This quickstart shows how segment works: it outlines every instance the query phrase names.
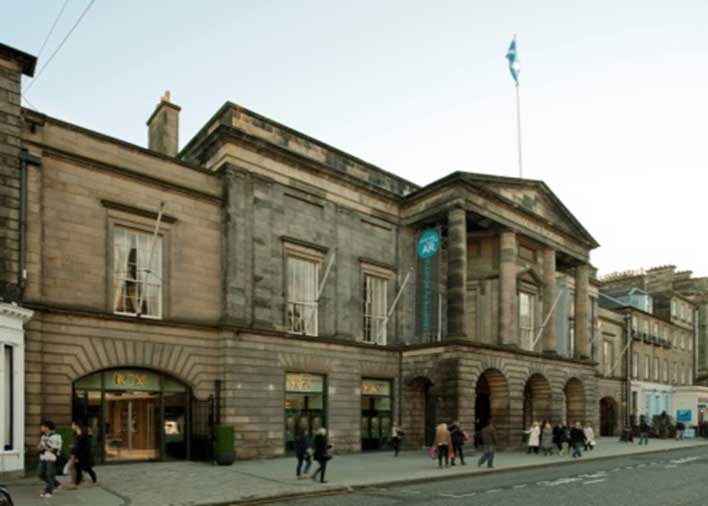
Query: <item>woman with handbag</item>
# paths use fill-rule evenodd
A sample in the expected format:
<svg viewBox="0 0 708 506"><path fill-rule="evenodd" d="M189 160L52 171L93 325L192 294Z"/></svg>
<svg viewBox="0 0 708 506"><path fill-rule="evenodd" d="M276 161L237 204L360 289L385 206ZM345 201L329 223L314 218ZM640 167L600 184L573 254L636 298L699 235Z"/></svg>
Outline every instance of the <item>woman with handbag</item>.
<svg viewBox="0 0 708 506"><path fill-rule="evenodd" d="M439 467L443 467L442 463L444 458L446 468L449 467L449 460L450 456L449 453L451 451L452 443L450 433L448 430L447 424L443 423L436 428L435 439L433 445L437 452Z"/></svg>
<svg viewBox="0 0 708 506"><path fill-rule="evenodd" d="M328 460L332 459L329 451L332 445L328 445L327 438L327 432L325 428L319 428L313 442L314 452L314 460L318 462L319 467L312 475L311 477L313 481L317 481L317 475L320 474L320 483L327 483L325 480L325 474Z"/></svg>

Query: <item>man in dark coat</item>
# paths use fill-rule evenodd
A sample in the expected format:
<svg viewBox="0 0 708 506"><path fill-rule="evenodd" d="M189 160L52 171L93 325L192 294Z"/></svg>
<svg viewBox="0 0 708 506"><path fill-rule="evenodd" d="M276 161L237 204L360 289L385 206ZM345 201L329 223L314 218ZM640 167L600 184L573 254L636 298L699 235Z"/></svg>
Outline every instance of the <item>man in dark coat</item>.
<svg viewBox="0 0 708 506"><path fill-rule="evenodd" d="M71 449L71 454L76 475L75 486L79 485L83 478L83 471L87 472L91 478L94 485L98 479L93 468L94 463L92 454L90 437L87 432L78 422L74 421L72 424L72 429L74 433L74 443Z"/></svg>
<svg viewBox="0 0 708 506"><path fill-rule="evenodd" d="M297 460L296 475L298 479L306 477L309 471L312 461L309 452L309 448L310 444L307 429L302 426L298 427L298 431L295 442L295 453ZM305 466L304 471L304 476L302 476L303 472L302 467L304 462Z"/></svg>
<svg viewBox="0 0 708 506"><path fill-rule="evenodd" d="M465 440L465 435L463 430L462 430L458 421L454 421L449 428L454 454L451 463L454 467L456 458L459 457L461 465L466 465L464 460L463 447Z"/></svg>
<svg viewBox="0 0 708 506"><path fill-rule="evenodd" d="M580 422L576 422L574 426L570 430L570 441L572 449L572 454L573 458L578 457L582 457L582 447L585 445L586 439L582 426Z"/></svg>
<svg viewBox="0 0 708 506"><path fill-rule="evenodd" d="M318 473L320 475L320 483L326 483L325 478L327 463L331 458L329 454L330 445L328 445L326 428L319 428L313 442L314 452L314 460L318 462L319 467L311 476L312 480L316 481Z"/></svg>

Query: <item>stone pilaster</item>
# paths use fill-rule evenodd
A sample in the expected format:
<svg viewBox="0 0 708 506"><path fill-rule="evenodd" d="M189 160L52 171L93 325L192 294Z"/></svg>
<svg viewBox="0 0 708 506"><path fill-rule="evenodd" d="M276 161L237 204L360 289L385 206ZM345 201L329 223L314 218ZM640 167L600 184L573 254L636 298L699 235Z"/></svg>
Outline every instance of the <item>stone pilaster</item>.
<svg viewBox="0 0 708 506"><path fill-rule="evenodd" d="M557 296L556 285L556 254L555 250L551 248L547 248L543 253L543 266L544 298L543 303L544 311L543 315L546 325L543 330L543 351L547 353L554 353L556 350L556 345L557 341L555 320L553 314L549 315L552 311L555 312L554 304Z"/></svg>
<svg viewBox="0 0 708 506"><path fill-rule="evenodd" d="M515 309L516 305L517 289L517 255L518 249L515 231L504 231L500 233L499 268L499 294L500 298L499 307L499 340L501 344L518 344L518 337L516 331L516 313Z"/></svg>
<svg viewBox="0 0 708 506"><path fill-rule="evenodd" d="M467 337L466 292L467 254L466 213L463 208L454 208L448 212L448 281L447 300L448 322L448 337Z"/></svg>
<svg viewBox="0 0 708 506"><path fill-rule="evenodd" d="M575 270L575 313L574 318L575 352L576 358L589 358L589 266L586 264L579 264Z"/></svg>

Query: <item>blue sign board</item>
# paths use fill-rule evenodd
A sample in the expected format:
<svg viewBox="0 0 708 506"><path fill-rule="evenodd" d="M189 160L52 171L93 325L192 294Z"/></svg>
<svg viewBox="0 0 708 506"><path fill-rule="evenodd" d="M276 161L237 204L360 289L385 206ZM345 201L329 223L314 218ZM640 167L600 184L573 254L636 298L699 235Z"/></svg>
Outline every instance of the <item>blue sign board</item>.
<svg viewBox="0 0 708 506"><path fill-rule="evenodd" d="M676 420L682 422L690 422L692 417L692 414L690 409L682 410L680 408L677 412L676 416Z"/></svg>

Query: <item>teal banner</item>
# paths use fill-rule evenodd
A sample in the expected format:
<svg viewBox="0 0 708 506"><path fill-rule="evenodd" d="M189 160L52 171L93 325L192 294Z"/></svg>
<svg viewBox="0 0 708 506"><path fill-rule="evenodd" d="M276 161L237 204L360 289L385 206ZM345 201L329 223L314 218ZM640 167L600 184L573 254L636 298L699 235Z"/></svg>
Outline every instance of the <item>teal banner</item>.
<svg viewBox="0 0 708 506"><path fill-rule="evenodd" d="M416 306L418 335L432 341L437 335L440 322L438 317L439 309L439 292L440 268L441 248L442 242L441 235L438 229L427 229L420 234L416 243L416 252L418 263L417 289Z"/></svg>

